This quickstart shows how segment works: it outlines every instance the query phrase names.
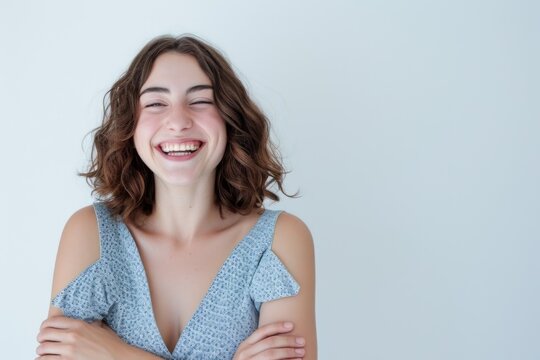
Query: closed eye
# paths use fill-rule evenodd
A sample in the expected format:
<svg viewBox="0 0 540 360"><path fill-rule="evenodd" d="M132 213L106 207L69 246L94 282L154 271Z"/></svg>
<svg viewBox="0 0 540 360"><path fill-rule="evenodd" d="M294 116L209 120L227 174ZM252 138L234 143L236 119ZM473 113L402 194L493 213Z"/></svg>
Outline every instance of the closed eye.
<svg viewBox="0 0 540 360"><path fill-rule="evenodd" d="M144 106L145 108L156 107L160 107L165 106L164 104L160 103L152 103Z"/></svg>
<svg viewBox="0 0 540 360"><path fill-rule="evenodd" d="M200 100L201 101L197 101L190 103L190 105L203 104L212 104L214 103L210 101Z"/></svg>

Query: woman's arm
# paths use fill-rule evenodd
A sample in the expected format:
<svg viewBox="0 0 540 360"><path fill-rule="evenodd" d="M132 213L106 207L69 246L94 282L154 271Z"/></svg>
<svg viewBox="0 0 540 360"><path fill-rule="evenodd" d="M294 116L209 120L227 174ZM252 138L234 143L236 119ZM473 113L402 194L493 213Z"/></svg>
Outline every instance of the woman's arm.
<svg viewBox="0 0 540 360"><path fill-rule="evenodd" d="M305 339L305 353L303 360L317 360L317 346L315 312L315 265L313 239L307 226L298 218L290 214L283 212L278 218L276 225L272 249L280 259L301 287L298 295L263 303L260 310L259 327L279 321L290 321L294 323L292 334Z"/></svg>
<svg viewBox="0 0 540 360"><path fill-rule="evenodd" d="M122 341L114 331L100 321L95 321L89 324L83 320L74 319L60 315L56 315L48 318L42 324L37 338L40 343L36 351L39 360L57 359L60 355L62 359L85 360L120 360L126 359L149 360L158 360L162 358L129 345Z"/></svg>
<svg viewBox="0 0 540 360"><path fill-rule="evenodd" d="M71 359L130 359L153 360L160 359L159 357L127 344L112 330L99 320L89 324L84 321L65 317L62 310L54 306L50 306L48 317L41 326L37 339L40 344L36 351L40 360L58 357L53 355L62 355ZM74 213L66 224L60 240L53 279L52 298L63 289L85 269L98 260L100 256L99 234L96 216L92 206L88 206ZM67 354L71 354L70 358Z"/></svg>

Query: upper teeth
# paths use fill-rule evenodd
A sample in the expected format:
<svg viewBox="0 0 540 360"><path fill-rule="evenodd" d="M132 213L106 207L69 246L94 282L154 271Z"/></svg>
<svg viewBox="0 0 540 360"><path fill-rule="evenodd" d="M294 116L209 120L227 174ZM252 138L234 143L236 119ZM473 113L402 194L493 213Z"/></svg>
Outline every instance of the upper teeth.
<svg viewBox="0 0 540 360"><path fill-rule="evenodd" d="M183 151L188 151L186 150L194 151L198 149L199 148L199 144L193 143L184 143L180 144L176 143L165 143L167 144L162 144L161 147L164 152Z"/></svg>

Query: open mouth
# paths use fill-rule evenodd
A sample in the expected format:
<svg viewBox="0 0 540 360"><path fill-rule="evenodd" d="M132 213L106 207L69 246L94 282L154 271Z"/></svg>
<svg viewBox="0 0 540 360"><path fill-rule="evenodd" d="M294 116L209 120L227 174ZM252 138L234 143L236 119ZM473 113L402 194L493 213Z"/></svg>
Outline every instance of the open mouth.
<svg viewBox="0 0 540 360"><path fill-rule="evenodd" d="M179 157L186 156L196 153L199 149L203 147L204 143L200 141L196 140L197 141L188 141L181 143L163 143L159 145L159 147L163 153L169 156Z"/></svg>

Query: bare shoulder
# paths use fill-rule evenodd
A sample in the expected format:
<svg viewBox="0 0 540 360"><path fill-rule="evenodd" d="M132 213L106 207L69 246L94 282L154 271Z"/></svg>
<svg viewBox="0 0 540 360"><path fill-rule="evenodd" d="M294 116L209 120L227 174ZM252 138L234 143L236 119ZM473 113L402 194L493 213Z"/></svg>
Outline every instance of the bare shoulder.
<svg viewBox="0 0 540 360"><path fill-rule="evenodd" d="M53 279L52 292L51 298L53 298L86 268L99 259L100 253L99 232L95 212L93 206L86 206L73 214L67 221L64 227L60 240L58 248ZM57 314L59 310L51 307L49 316Z"/></svg>
<svg viewBox="0 0 540 360"><path fill-rule="evenodd" d="M314 247L312 234L307 226L301 219L294 215L283 211L278 218L275 228L272 250L281 258L285 265L294 267L291 270L295 271L295 264L299 263L299 268L304 268L311 265L310 263L314 261Z"/></svg>
<svg viewBox="0 0 540 360"><path fill-rule="evenodd" d="M306 296L310 298L314 297L315 277L315 259L313 237L308 227L301 219L294 215L283 211L279 216L276 223L272 248L273 252L278 256L285 266L300 285L300 298Z"/></svg>
<svg viewBox="0 0 540 360"><path fill-rule="evenodd" d="M87 206L75 212L70 218L69 218L64 227L61 237L59 247L59 255L77 255L74 257L80 261L86 259L90 261L98 259L100 250L99 245L99 235L96 215L93 206Z"/></svg>

